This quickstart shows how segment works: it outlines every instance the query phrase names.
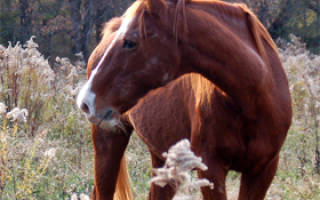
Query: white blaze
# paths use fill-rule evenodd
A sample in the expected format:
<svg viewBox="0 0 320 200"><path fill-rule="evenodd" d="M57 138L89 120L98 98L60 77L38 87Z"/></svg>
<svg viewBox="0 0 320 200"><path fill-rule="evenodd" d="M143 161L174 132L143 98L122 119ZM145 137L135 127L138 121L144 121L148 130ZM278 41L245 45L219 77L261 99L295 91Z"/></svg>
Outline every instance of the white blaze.
<svg viewBox="0 0 320 200"><path fill-rule="evenodd" d="M94 104L96 95L91 91L92 87L92 83L94 78L101 66L104 60L116 42L123 35L128 31L129 27L132 22L132 18L126 17L125 17L119 29L118 29L115 37L110 44L106 49L102 57L93 71L92 71L88 81L85 84L80 91L77 97L77 104L80 109L82 107L80 106L84 103L88 106L89 110L89 116L94 116L95 114L95 108Z"/></svg>

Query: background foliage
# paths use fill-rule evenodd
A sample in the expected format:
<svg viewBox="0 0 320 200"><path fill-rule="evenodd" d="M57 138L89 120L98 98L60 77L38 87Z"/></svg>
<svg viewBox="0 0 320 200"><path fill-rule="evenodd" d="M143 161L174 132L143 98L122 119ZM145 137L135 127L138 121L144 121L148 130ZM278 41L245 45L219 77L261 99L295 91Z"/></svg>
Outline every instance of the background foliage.
<svg viewBox="0 0 320 200"><path fill-rule="evenodd" d="M36 40L40 47L40 52L52 62L56 56L63 56L75 59L74 54L82 52L86 61L92 49L100 39L100 32L103 26L104 22L114 16L119 16L128 6L133 0L0 0L0 44L7 46L9 40L14 44L19 41L26 42L32 35L36 35ZM313 52L320 52L320 0L225 0L232 2L242 2L247 4L254 11L269 30L274 39L281 38L289 40L289 34L292 33L300 38L307 44L307 48Z"/></svg>

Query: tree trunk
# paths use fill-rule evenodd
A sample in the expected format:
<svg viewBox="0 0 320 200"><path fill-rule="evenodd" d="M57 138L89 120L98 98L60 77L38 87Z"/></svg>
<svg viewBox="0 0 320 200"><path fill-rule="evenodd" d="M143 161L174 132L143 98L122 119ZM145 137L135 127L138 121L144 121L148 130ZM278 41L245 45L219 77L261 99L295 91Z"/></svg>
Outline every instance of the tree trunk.
<svg viewBox="0 0 320 200"><path fill-rule="evenodd" d="M20 16L20 38L22 43L26 42L31 37L32 33L32 8L29 7L29 3L28 0L19 0Z"/></svg>
<svg viewBox="0 0 320 200"><path fill-rule="evenodd" d="M73 30L71 34L72 43L73 43L72 51L74 54L77 53L81 52L81 42L80 44L81 36L81 15L80 11L81 5L81 0L69 0L70 6L71 15L72 27L73 25Z"/></svg>
<svg viewBox="0 0 320 200"><path fill-rule="evenodd" d="M292 0L288 0L285 6L284 6L276 20L271 24L268 30L273 38L284 37L284 26L286 22L290 19L292 13L293 13L292 9L294 8L294 3Z"/></svg>
<svg viewBox="0 0 320 200"><path fill-rule="evenodd" d="M83 17L82 19L81 7L82 1L80 0L69 0L70 6L72 23L73 29L71 37L72 39L73 44L72 51L74 54L82 52L86 61L88 61L87 60L89 56L89 43L94 22L94 1L92 0L84 0L83 4L84 10Z"/></svg>
<svg viewBox="0 0 320 200"><path fill-rule="evenodd" d="M115 16L115 9L109 4L114 4L111 2L107 3L102 1L97 0L99 1L96 1L95 9L96 7L95 23L95 27L96 31L95 38L97 42L99 42L101 38L101 33L103 28L103 24L108 20Z"/></svg>
<svg viewBox="0 0 320 200"><path fill-rule="evenodd" d="M93 0L85 0L84 4L85 12L84 18L83 20L83 24L81 32L81 50L86 61L87 59L88 61L89 53L89 43L91 36L93 26L94 22L94 4Z"/></svg>

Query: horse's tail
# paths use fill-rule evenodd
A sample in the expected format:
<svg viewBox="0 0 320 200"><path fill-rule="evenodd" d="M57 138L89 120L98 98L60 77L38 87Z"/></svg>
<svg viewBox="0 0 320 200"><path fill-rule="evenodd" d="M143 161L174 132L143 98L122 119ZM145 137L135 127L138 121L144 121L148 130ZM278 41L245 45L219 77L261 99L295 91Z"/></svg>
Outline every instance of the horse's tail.
<svg viewBox="0 0 320 200"><path fill-rule="evenodd" d="M121 160L120 167L120 168L117 180L115 192L113 200L133 200L133 196L130 187L130 181L127 167L125 155L124 154Z"/></svg>

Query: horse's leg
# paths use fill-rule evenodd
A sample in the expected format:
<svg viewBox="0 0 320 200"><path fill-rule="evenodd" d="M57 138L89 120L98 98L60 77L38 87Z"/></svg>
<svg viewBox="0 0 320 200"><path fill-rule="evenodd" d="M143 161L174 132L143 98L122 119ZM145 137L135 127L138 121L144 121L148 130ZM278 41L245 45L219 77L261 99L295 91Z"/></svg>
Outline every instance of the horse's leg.
<svg viewBox="0 0 320 200"><path fill-rule="evenodd" d="M214 150L214 148L209 144L214 144L215 138L215 134L219 133L220 124L216 124L216 123L213 119L211 124L201 124L201 120L199 120L198 115L193 115L194 117L192 120L192 125L191 142L192 148L196 155L201 157L204 163L207 165L208 169L205 171L198 170L198 174L200 178L207 178L210 182L214 183L214 189L210 189L210 187L202 187L201 189L203 200L227 200L226 188L225 183L227 174L230 167L222 161ZM215 130L213 133L207 130Z"/></svg>
<svg viewBox="0 0 320 200"><path fill-rule="evenodd" d="M228 172L228 168L220 164L220 162L214 160L210 160L207 162L205 162L208 167L208 170L204 171L198 171L199 177L208 179L210 182L214 183L214 189L210 189L209 187L205 187L201 188L202 193L203 197L203 200L225 200L227 199L226 188L225 184L226 178ZM205 160L204 156L203 159Z"/></svg>
<svg viewBox="0 0 320 200"><path fill-rule="evenodd" d="M171 200L173 197L175 193L174 188L170 187L172 186L166 185L165 187L161 187L157 185L153 184L152 183L150 190L148 200ZM151 152L152 166L154 168L159 168L164 166L164 161L160 159L155 155ZM155 175L154 173L153 176Z"/></svg>
<svg viewBox="0 0 320 200"><path fill-rule="evenodd" d="M94 190L91 196L92 200L113 200L113 197L115 190L116 183L119 171L120 163L129 140L128 133L106 131L95 126L92 126L92 138L94 150L94 173L95 178L94 183Z"/></svg>
<svg viewBox="0 0 320 200"><path fill-rule="evenodd" d="M263 200L277 170L279 157L277 154L268 164L263 170L258 173L246 172L248 173L242 173L241 180L240 192L238 200Z"/></svg>

